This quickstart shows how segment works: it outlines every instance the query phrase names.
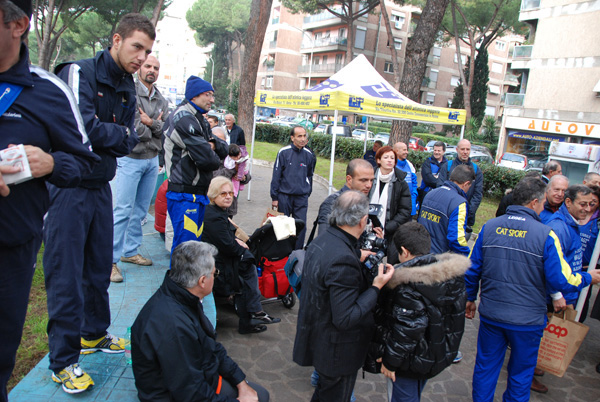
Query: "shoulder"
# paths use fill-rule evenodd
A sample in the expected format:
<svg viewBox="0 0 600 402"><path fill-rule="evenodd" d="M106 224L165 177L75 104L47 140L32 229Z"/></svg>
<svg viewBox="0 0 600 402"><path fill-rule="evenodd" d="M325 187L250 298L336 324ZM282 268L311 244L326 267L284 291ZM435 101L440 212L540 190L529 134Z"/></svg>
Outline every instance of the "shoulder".
<svg viewBox="0 0 600 402"><path fill-rule="evenodd" d="M290 151L291 151L291 145L289 145L282 147L278 152L278 156L284 154L285 154Z"/></svg>
<svg viewBox="0 0 600 402"><path fill-rule="evenodd" d="M312 151L306 147L303 147L302 150L303 152L307 152L308 154L312 156L314 155Z"/></svg>

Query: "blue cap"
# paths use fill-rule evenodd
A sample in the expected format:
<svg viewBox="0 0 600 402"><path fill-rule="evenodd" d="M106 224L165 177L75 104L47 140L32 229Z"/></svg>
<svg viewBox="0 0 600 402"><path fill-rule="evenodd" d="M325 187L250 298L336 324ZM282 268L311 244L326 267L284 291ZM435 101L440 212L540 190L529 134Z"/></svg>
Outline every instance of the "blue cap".
<svg viewBox="0 0 600 402"><path fill-rule="evenodd" d="M187 79L185 94L185 98L190 101L195 97L203 93L210 91L214 91L213 87L209 82L202 79L196 76L192 75Z"/></svg>

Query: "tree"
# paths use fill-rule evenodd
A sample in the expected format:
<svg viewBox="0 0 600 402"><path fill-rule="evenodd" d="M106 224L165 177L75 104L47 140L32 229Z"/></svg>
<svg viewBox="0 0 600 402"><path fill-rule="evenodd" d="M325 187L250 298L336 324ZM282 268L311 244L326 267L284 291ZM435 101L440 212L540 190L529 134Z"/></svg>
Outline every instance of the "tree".
<svg viewBox="0 0 600 402"><path fill-rule="evenodd" d="M395 87L399 87L401 79L400 70L397 51L395 44L393 33L389 16L387 10L385 6L385 0L380 0L380 11L386 28L388 39L388 46L391 51L392 64L394 76L395 83Z"/></svg>
<svg viewBox="0 0 600 402"><path fill-rule="evenodd" d="M354 37L354 21L357 19L366 15L381 3L379 0L365 0L361 1L345 0L324 1L320 0L283 0L282 4L293 12L301 12L310 14L314 14L321 10L329 11L333 15L339 18L346 23L348 32L347 45L345 64L349 63L353 59Z"/></svg>
<svg viewBox="0 0 600 402"><path fill-rule="evenodd" d="M256 81L261 52L266 30L269 23L271 8L273 0L252 0L249 24L244 43L245 49L241 76L245 78L240 81L238 107L238 120L239 124L244 130L247 136L251 135L251 130L253 123L253 109Z"/></svg>
<svg viewBox="0 0 600 402"><path fill-rule="evenodd" d="M474 73L473 86L471 92L471 106L472 116L478 123L480 127L484 118L487 101L489 75L488 56L487 48L483 48L478 50L474 65Z"/></svg>
<svg viewBox="0 0 600 402"><path fill-rule="evenodd" d="M410 99L419 102L421 82L425 74L429 52L436 40L441 22L443 18L448 4L450 0L427 0L416 28L414 34L408 43L405 58L404 68L400 85L399 91ZM390 135L390 143L393 144L400 141L408 143L412 130L412 122L394 120L392 124Z"/></svg>

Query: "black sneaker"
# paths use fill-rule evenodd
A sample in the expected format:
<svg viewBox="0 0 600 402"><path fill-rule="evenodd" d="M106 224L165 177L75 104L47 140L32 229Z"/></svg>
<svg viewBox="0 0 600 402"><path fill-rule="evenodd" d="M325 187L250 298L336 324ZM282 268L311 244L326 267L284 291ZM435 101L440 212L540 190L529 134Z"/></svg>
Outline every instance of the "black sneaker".
<svg viewBox="0 0 600 402"><path fill-rule="evenodd" d="M239 334L251 334L260 333L266 331L267 329L266 325L250 325L252 326L244 327L240 326L238 330Z"/></svg>
<svg viewBox="0 0 600 402"><path fill-rule="evenodd" d="M252 323L261 324L272 324L281 322L281 318L276 318L269 315L266 312L262 311L260 312L251 314L251 321Z"/></svg>

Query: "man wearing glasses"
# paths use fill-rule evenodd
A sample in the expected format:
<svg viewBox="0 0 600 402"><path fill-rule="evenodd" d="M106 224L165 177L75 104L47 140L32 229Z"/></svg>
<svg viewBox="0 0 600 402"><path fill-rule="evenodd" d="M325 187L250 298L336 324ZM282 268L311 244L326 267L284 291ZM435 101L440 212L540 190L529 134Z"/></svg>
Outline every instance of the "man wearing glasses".
<svg viewBox="0 0 600 402"><path fill-rule="evenodd" d="M165 154L165 164L168 175L167 206L169 216L173 226L174 234L172 251L183 241L194 240L200 241L202 233L205 207L210 203L207 194L213 171L220 167L220 160L226 158L228 151L227 144L223 141L212 135L209 124L203 116L211 107L214 100L214 89L210 83L196 76L190 76L186 84L185 99L175 111L170 115L165 124L164 150Z"/></svg>

